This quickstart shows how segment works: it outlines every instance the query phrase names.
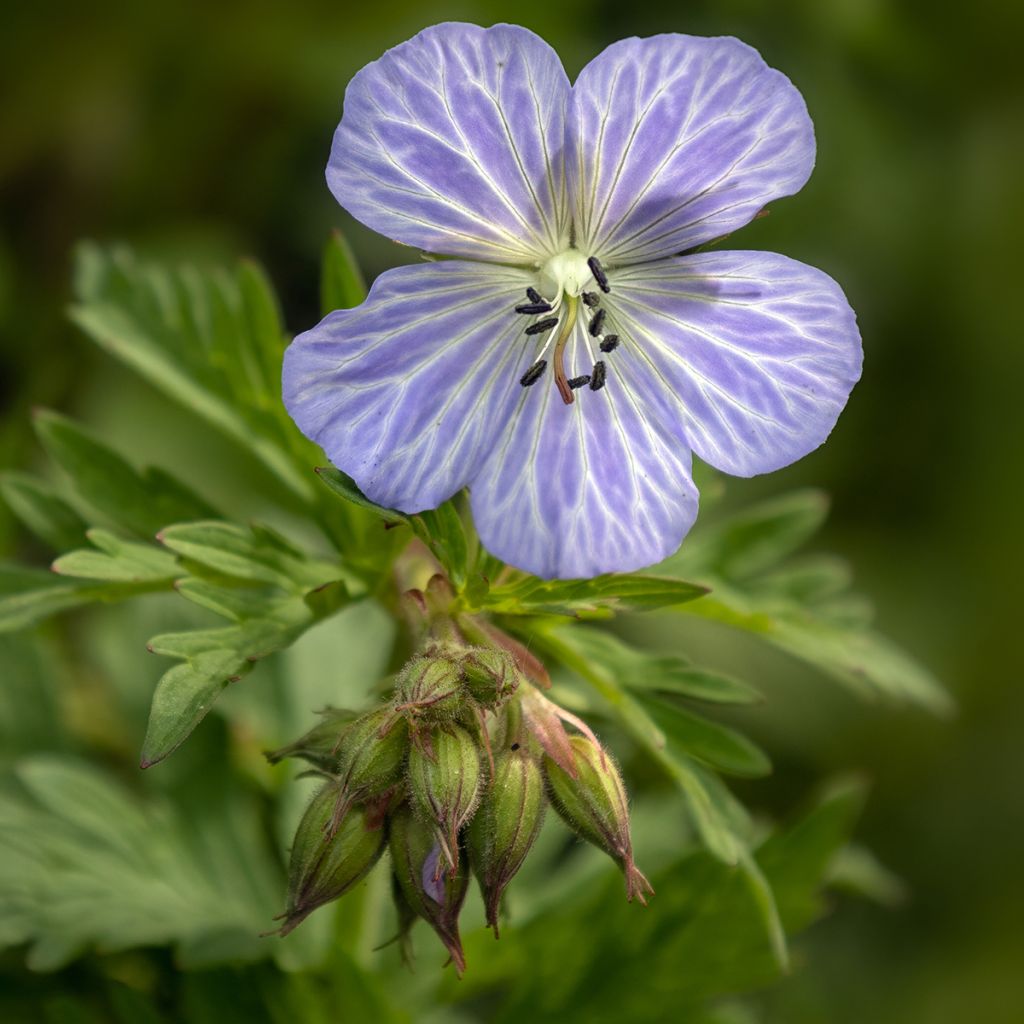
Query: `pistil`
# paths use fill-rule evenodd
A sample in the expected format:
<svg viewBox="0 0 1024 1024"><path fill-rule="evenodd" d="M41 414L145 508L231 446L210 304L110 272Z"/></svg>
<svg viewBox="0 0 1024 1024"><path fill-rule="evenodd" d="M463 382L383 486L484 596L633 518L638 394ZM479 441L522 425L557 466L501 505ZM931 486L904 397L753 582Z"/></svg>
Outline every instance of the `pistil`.
<svg viewBox="0 0 1024 1024"><path fill-rule="evenodd" d="M575 326L578 301L577 296L565 296L566 315L554 349L553 362L556 385L563 401L567 406L574 402L573 390L565 373L564 360L564 350Z"/></svg>

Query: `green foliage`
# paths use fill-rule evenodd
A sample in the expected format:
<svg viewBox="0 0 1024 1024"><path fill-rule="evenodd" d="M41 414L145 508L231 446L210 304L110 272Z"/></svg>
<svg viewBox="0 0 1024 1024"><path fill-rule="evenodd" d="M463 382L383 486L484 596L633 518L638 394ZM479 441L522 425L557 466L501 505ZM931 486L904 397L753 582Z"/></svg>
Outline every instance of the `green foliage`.
<svg viewBox="0 0 1024 1024"><path fill-rule="evenodd" d="M3 909L0 945L30 944L28 963L36 971L56 970L92 947L109 952L147 945L173 945L182 964L193 966L266 956L258 938L279 899L280 878L274 859L261 836L250 798L222 779L210 780L202 796L183 807L153 794L144 803L109 776L80 759L39 755L19 762L0 794L0 832L4 856L0 860L0 905Z"/></svg>
<svg viewBox="0 0 1024 1024"><path fill-rule="evenodd" d="M480 547L464 495L417 515L377 506L340 470L316 466L319 453L298 434L281 407L278 382L285 337L278 302L261 268L245 262L233 273L143 265L128 252L85 245L78 251L73 318L100 346L261 463L258 523L248 520L249 495L239 520L157 467L139 468L90 431L56 412L37 413L35 424L41 446L66 479L69 493L26 473L5 473L0 491L17 518L58 555L50 570L0 565L0 632L32 627L61 612L161 592L183 599L147 648L177 661L156 681L141 756L143 768L164 760L190 736L227 688L265 660L281 687L334 704L334 666L317 664L315 686L282 671L298 641L315 626L344 630L342 611L375 610L391 624L405 600L462 628L468 637L497 639L538 682L551 670L568 695L631 739L635 756L624 766L672 797L681 839L653 879L658 895L643 914L621 902L621 883L586 867L587 884L563 893L555 861L594 862L549 847L549 874L531 876L538 898L495 948L476 932L466 936L470 973L457 991L441 983L440 996L468 1014L476 1003L497 1008L493 1019L660 1020L660 1002L634 995L650 984L671 989L674 1011L693 1021L739 1021L744 1008L719 999L771 981L788 965L787 938L815 918L827 882L878 900L895 900L899 884L864 850L843 850L860 795L850 787L830 796L792 829L766 835L720 777L758 778L772 770L767 754L721 715L763 700L758 680L738 679L679 655L641 650L608 630L606 620L653 612L722 622L751 634L864 691L942 710L946 701L931 676L867 625L864 602L849 590L849 571L834 558L799 553L825 520L827 501L806 490L727 516L706 515L680 552L651 572L546 582L504 565ZM296 704L231 696L225 714L232 723L201 786L172 782L134 789L66 744L59 755L32 753L33 723L0 791L0 908L6 909L0 945L28 945L31 968L52 971L93 950L104 956L142 946L171 946L180 966L212 968L175 981L176 1013L188 1020L237 1019L255 992L267 1020L334 1020L341 1007L353 1019L402 1020L392 997L394 961L368 950L383 940L379 884L372 880L350 895L343 926L331 942L326 915L311 922L313 940L256 941L282 900L281 851L269 848L267 836L286 834L299 809L258 758L258 747L279 745ZM359 303L366 287L344 239L335 235L325 250L320 294L325 311ZM409 656L410 634L365 625L344 643L374 645L378 673L397 670ZM159 1000L107 981L99 1011L134 1019L169 1020ZM269 958L313 973L286 975L273 966L225 967ZM50 692L36 677L12 693ZM417 996L425 1007L438 999L431 982ZM574 941L581 921L594 922L586 943ZM243 978L253 986L240 1003L231 997ZM642 786L633 801L642 813L650 797ZM4 730L18 734L17 708ZM376 675L354 697L363 700Z"/></svg>

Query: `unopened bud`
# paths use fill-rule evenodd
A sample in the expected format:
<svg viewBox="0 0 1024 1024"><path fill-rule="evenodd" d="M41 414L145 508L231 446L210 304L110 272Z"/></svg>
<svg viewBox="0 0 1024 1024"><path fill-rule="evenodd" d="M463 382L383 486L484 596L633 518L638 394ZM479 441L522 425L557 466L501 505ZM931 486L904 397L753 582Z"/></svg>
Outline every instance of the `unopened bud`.
<svg viewBox="0 0 1024 1024"><path fill-rule="evenodd" d="M391 816L389 845L395 881L405 903L399 900L399 917L411 911L428 922L444 943L459 974L465 971L465 960L458 929L458 917L468 889L469 875L462 863L457 861L457 870L453 873L438 869L442 856L441 848L433 829L419 818L407 805L403 805Z"/></svg>
<svg viewBox="0 0 1024 1024"><path fill-rule="evenodd" d="M410 794L414 805L426 819L434 824L437 838L450 870L456 872L458 864L458 833L471 819L479 801L482 781L479 749L475 740L467 731L457 726L433 728L427 738L429 743L412 745L409 757L409 776Z"/></svg>
<svg viewBox="0 0 1024 1024"><path fill-rule="evenodd" d="M336 773L338 765L338 750L344 730L357 716L357 712L345 709L327 708L320 712L321 720L314 727L292 743L273 751L267 751L265 755L270 764L276 764L286 758L299 758L307 761L323 771Z"/></svg>
<svg viewBox="0 0 1024 1024"><path fill-rule="evenodd" d="M497 709L515 693L519 683L519 672L514 660L508 652L497 648L478 647L471 650L463 656L462 665L465 676L465 686L471 696L482 706L489 709Z"/></svg>
<svg viewBox="0 0 1024 1024"><path fill-rule="evenodd" d="M496 755L493 778L467 831L467 841L472 865L483 894L488 925L498 934L498 913L503 892L521 866L540 831L547 802L545 793L543 774L539 765L518 743Z"/></svg>
<svg viewBox="0 0 1024 1024"><path fill-rule="evenodd" d="M343 732L337 754L338 803L328 828L335 829L353 804L365 802L383 793L395 784L401 776L408 746L407 725L390 707L382 707L363 715L351 723Z"/></svg>
<svg viewBox="0 0 1024 1024"><path fill-rule="evenodd" d="M575 771L575 778L549 756L544 756L544 768L552 803L559 814L575 832L609 854L624 870L628 900L635 898L646 904L645 893L653 893L653 889L633 861L627 797L621 777L612 759L597 743L586 736L570 736Z"/></svg>
<svg viewBox="0 0 1024 1024"><path fill-rule="evenodd" d="M385 848L386 838L382 817L375 808L356 807L347 815L332 835L326 829L333 816L339 790L335 783L327 783L315 796L303 815L297 830L290 854L287 908L279 935L286 935L314 910L337 899L356 885L372 868Z"/></svg>
<svg viewBox="0 0 1024 1024"><path fill-rule="evenodd" d="M459 662L440 650L412 659L405 667L399 676L396 686L396 709L406 716L414 726L420 723L434 724L453 720L462 709L465 692L462 684L463 674Z"/></svg>

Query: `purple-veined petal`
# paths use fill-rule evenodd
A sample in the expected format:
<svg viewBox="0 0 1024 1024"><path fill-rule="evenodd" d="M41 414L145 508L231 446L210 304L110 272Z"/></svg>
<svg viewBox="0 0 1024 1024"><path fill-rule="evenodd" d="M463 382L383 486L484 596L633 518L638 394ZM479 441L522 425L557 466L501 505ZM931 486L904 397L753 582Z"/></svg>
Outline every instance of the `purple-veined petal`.
<svg viewBox="0 0 1024 1024"><path fill-rule="evenodd" d="M570 144L567 165L581 247L610 264L623 264L673 255L744 226L768 201L798 192L812 172L815 150L813 127L800 93L782 73L768 67L754 49L731 37L706 38L672 34L643 39L630 38L611 45L583 69L574 86L569 119Z"/></svg>
<svg viewBox="0 0 1024 1024"><path fill-rule="evenodd" d="M569 217L564 176L564 128L570 85L556 53L529 30L505 24L486 29L470 24L448 23L428 28L359 71L347 87L343 117L336 131L327 171L328 184L340 204L369 227L395 240L436 253L507 263L533 264L566 245Z"/></svg>
<svg viewBox="0 0 1024 1024"><path fill-rule="evenodd" d="M613 274L612 294L606 297L610 320L622 336L624 346L635 347L659 377L664 394L673 395L686 437L695 454L716 468L737 476L750 476L784 467L819 447L829 435L861 372L862 350L855 315L839 286L823 272L772 252L731 252L700 254L620 269Z"/></svg>
<svg viewBox="0 0 1024 1024"><path fill-rule="evenodd" d="M355 309L336 311L311 330L297 337L284 355L283 396L287 410L304 434L321 446L332 463L352 477L367 496L377 503L412 513L437 506L469 482L509 420L522 389L518 381L536 346L523 340L523 318L512 312L532 278L516 268L456 261L400 267L378 276L365 303Z"/></svg>
<svg viewBox="0 0 1024 1024"><path fill-rule="evenodd" d="M607 385L601 390L579 389L572 405L563 405L549 371L535 386L523 390L514 416L504 427L494 450L469 488L475 525L485 547L506 562L545 578L589 577L607 572L631 571L657 563L676 549L696 517L698 495L690 475L690 454L677 419L665 418L666 405L647 402L645 395L656 386L649 365L633 351L604 355L608 369ZM580 329L566 348L570 376L590 372L593 356Z"/></svg>

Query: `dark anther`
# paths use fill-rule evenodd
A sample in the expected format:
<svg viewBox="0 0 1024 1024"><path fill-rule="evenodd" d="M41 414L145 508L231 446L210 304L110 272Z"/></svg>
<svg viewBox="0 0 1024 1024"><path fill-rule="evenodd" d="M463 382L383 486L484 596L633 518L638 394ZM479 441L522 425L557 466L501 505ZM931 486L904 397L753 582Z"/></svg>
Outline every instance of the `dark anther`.
<svg viewBox="0 0 1024 1024"><path fill-rule="evenodd" d="M619 336L614 334L608 334L601 342L599 346L602 352L609 353L613 351L619 344Z"/></svg>
<svg viewBox="0 0 1024 1024"><path fill-rule="evenodd" d="M511 751L516 751L521 748L520 747L520 743L516 742L511 745Z"/></svg>
<svg viewBox="0 0 1024 1024"><path fill-rule="evenodd" d="M606 379L606 366L604 361L596 361L590 379L590 389L596 391L600 389L605 385Z"/></svg>
<svg viewBox="0 0 1024 1024"><path fill-rule="evenodd" d="M589 333L594 337L598 337L601 333L606 315L606 311L600 308L594 315L589 325Z"/></svg>
<svg viewBox="0 0 1024 1024"><path fill-rule="evenodd" d="M527 387L535 383L542 376L547 365L547 361L542 359L538 361L530 367L520 380L522 386Z"/></svg>
<svg viewBox="0 0 1024 1024"><path fill-rule="evenodd" d="M532 315L546 313L551 311L553 307L550 304L542 302L520 305L515 307L516 314L528 314Z"/></svg>
<svg viewBox="0 0 1024 1024"><path fill-rule="evenodd" d="M591 381L591 377L588 373L587 375L578 376L569 380L568 383L569 388L575 390L585 386Z"/></svg>
<svg viewBox="0 0 1024 1024"><path fill-rule="evenodd" d="M559 321L557 317L549 317L535 323L525 329L525 334L530 335L534 335L543 333L557 326Z"/></svg>
<svg viewBox="0 0 1024 1024"><path fill-rule="evenodd" d="M583 292L581 296L582 300L586 306L593 308L597 307L600 302L600 298L596 293L590 292Z"/></svg>
<svg viewBox="0 0 1024 1024"><path fill-rule="evenodd" d="M526 289L526 294L531 303L542 303L544 300L538 291L532 287Z"/></svg>
<svg viewBox="0 0 1024 1024"><path fill-rule="evenodd" d="M610 293L610 287L604 271L600 263L597 258L592 256L588 260L588 265L601 290L606 293Z"/></svg>

